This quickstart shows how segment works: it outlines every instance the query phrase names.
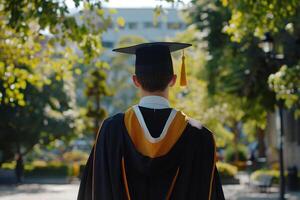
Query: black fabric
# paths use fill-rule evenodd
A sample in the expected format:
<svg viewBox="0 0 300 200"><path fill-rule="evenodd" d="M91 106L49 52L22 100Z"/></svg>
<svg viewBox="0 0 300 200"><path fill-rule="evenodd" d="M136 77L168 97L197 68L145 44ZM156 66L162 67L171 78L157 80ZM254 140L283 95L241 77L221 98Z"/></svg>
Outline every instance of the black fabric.
<svg viewBox="0 0 300 200"><path fill-rule="evenodd" d="M222 183L221 185L221 180L217 169L216 168L215 175L213 185L214 190L212 192L212 199L214 200L225 199L222 187L221 188Z"/></svg>
<svg viewBox="0 0 300 200"><path fill-rule="evenodd" d="M141 112L147 127L152 137L157 138L159 137L162 132L168 118L170 114L172 109L171 108L159 109L152 109L139 106L139 108Z"/></svg>
<svg viewBox="0 0 300 200"><path fill-rule="evenodd" d="M171 42L155 42L151 43L144 43L132 46L121 48L113 49L113 51L121 53L134 54L136 55L135 66L135 75L140 76L151 75L152 77L158 74L162 74L164 76L168 77L174 74L171 53L172 52L189 47L191 44Z"/></svg>
<svg viewBox="0 0 300 200"><path fill-rule="evenodd" d="M130 194L132 200L164 200L170 187L172 180L175 175L179 167L179 173L171 197L172 200L204 200L208 199L211 177L211 171L215 166L213 165L214 153L214 144L212 134L205 128L198 128L188 124L182 135L177 142L166 155L156 158L150 158L139 153L135 148L126 129L124 122L124 114L119 114L104 121L95 146L95 159L92 153L86 166L81 182L78 196L78 200L92 200L92 186L94 189L94 200L118 200L127 199L126 196L121 171L121 161L124 156L126 172ZM219 179L218 173L215 173L212 192L212 200L223 200L224 198L221 183ZM92 176L94 181L94 186L93 185Z"/></svg>
<svg viewBox="0 0 300 200"><path fill-rule="evenodd" d="M87 161L83 174L81 174L81 181L78 194L78 200L92 200L92 187L93 167L93 158L94 146L91 151L90 155Z"/></svg>
<svg viewBox="0 0 300 200"><path fill-rule="evenodd" d="M137 50L145 47L160 46L168 47L170 51L170 52L174 52L191 46L193 45L187 43L171 42L151 42L149 43L143 43L136 45L125 47L113 49L113 51L121 53L132 54L136 54Z"/></svg>
<svg viewBox="0 0 300 200"><path fill-rule="evenodd" d="M136 53L135 70L135 74L138 76L142 76L146 74L157 74L158 72L165 75L167 77L174 74L172 60L169 48L167 46L159 45L155 45L151 46L148 46L137 49Z"/></svg>

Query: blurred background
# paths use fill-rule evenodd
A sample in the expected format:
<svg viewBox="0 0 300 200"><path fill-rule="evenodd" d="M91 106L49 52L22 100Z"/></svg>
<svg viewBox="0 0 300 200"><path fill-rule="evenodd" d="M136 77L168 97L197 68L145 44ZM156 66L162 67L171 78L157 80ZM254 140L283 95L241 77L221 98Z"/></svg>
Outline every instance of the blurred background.
<svg viewBox="0 0 300 200"><path fill-rule="evenodd" d="M218 161L217 165L220 173L226 198L243 200L254 199L300 199L299 177L300 157L300 2L296 0L283 1L277 0L244 1L232 0L111 0L107 1L65 0L38 0L32 1L0 0L0 200L23 200L48 199L67 200L76 199L80 177L94 141L99 124L108 116L124 111L130 106L138 102L139 95L131 82L131 76L134 71L134 57L112 53L113 48L145 42L161 41L186 42L194 45L185 51L188 80L188 86L184 88L176 85L171 92L171 104L202 123L215 134L217 145ZM175 72L179 70L182 52L173 54Z"/></svg>

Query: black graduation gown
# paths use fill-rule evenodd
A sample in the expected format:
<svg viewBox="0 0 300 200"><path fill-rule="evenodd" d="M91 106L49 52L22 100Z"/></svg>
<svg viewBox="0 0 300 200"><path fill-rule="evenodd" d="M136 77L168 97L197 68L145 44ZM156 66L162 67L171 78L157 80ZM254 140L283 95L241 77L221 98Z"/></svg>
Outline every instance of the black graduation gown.
<svg viewBox="0 0 300 200"><path fill-rule="evenodd" d="M222 188L218 173L215 166L214 157L215 151L213 135L208 129L196 127L192 123L188 123L182 134L176 143L166 155L155 158L151 158L143 155L137 151L127 131L124 121L124 113L120 113L105 120L102 125L99 131L97 140L90 155L83 174L78 195L78 200L117 200L121 199L142 200L157 200L174 199L183 200L206 199L220 200L224 199ZM147 119L147 110L141 109L147 125L150 125ZM125 171L125 180L123 170ZM211 173L213 169L215 173Z"/></svg>

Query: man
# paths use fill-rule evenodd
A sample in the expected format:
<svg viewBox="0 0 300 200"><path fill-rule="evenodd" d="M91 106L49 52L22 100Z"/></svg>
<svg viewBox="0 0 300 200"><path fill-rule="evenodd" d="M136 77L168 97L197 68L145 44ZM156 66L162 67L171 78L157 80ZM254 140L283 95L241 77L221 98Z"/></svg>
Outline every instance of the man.
<svg viewBox="0 0 300 200"><path fill-rule="evenodd" d="M128 109L125 113L121 113L107 119L102 124L82 178L78 196L78 200L117 200L121 199L134 200L164 200L168 199L189 200L199 199L204 200L220 200L224 199L222 188L216 167L216 148L212 133L198 122L188 117L180 111L170 107L168 100L169 88L175 84L177 78L173 71L171 52L186 48L190 44L159 42L157 43L147 43L123 48L115 49L116 52L132 54L136 54L135 73L132 78L135 85L140 91L142 96L139 104ZM181 77L181 83L185 84L185 67L183 62Z"/></svg>
<svg viewBox="0 0 300 200"><path fill-rule="evenodd" d="M17 155L16 163L15 172L17 180L17 184L21 184L22 183L23 175L24 167L22 155L23 154L19 153Z"/></svg>

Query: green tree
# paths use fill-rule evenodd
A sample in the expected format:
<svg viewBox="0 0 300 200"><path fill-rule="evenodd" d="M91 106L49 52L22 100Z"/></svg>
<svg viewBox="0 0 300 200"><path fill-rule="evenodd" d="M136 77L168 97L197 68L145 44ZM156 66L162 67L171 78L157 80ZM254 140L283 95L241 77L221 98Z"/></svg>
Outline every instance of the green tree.
<svg viewBox="0 0 300 200"><path fill-rule="evenodd" d="M194 45L186 50L186 66L188 81L187 87L181 88L178 83L175 86L171 91L170 96L171 103L177 108L184 111L189 116L194 118L214 132L216 135L216 140L218 147L224 147L233 141L232 132L225 126L226 118L225 114L228 108L225 103L216 103L214 99L208 94L207 83L204 79L203 74L205 70L207 51L202 47L206 46L204 41L195 42L197 35L201 35L201 33L196 26L192 25L184 32L177 35L171 40L176 41L190 43L194 43ZM175 74L180 75L181 60L182 52L173 53Z"/></svg>
<svg viewBox="0 0 300 200"><path fill-rule="evenodd" d="M300 79L300 76L297 70L299 61L299 49L300 45L299 40L300 26L299 22L300 12L300 2L296 0L287 1L273 0L270 1L264 0L256 2L248 1L236 1L222 0L223 5L231 10L231 17L224 29L225 32L230 35L233 41L242 42L249 37L257 37L261 39L265 33L269 33L274 38L275 46L274 45L275 51L270 53L280 54L284 59L279 63L274 62L266 64L276 66L278 72L272 72L270 78L270 86L275 93L278 99L283 99L287 108L292 108L296 109L296 116L298 116L299 110L299 105L297 99L299 95L299 87L296 79ZM276 55L273 55L272 59L276 61ZM281 84L282 89L278 89ZM291 73L296 73L292 75Z"/></svg>
<svg viewBox="0 0 300 200"><path fill-rule="evenodd" d="M58 79L62 79L69 75L74 69L74 59L80 63L89 64L96 58L98 58L103 50L101 40L101 35L112 22L110 13L105 13L101 6L101 2L94 2L79 0L73 0L76 7L82 10L74 15L69 13L70 12L64 1L48 1L44 0L19 2L19 1L0 0L0 49L1 53L0 58L0 78L3 82L4 92L0 94L0 104L6 103L16 104L24 106L26 103L24 100L24 95L18 87L25 89L27 81L36 86L41 87L45 84L50 84L47 74L56 73ZM17 66L27 65L27 69L21 69ZM80 56L80 60L74 57L75 53ZM122 21L118 19L120 26Z"/></svg>
<svg viewBox="0 0 300 200"><path fill-rule="evenodd" d="M269 77L269 83L271 87L276 93L279 99L283 99L288 108L295 109L295 117L299 117L300 115L300 84L300 65L297 65L293 67L289 68L285 65L283 65L278 72L277 72L273 74Z"/></svg>
<svg viewBox="0 0 300 200"><path fill-rule="evenodd" d="M300 4L298 0L291 0L287 1L277 0L262 0L258 1L234 0L221 0L222 4L230 9L232 14L228 23L224 28L226 32L232 36L231 39L235 41L240 41L249 35L254 35L258 37L262 38L266 32L279 32L284 29L287 24L289 24L291 19L299 12L299 8Z"/></svg>
<svg viewBox="0 0 300 200"><path fill-rule="evenodd" d="M68 47L59 49L50 43L48 43L49 39L47 36L41 35L37 32L37 24L32 22L31 24L31 28L27 33L26 40L23 40L23 34L15 31L15 30L7 26L5 20L1 20L0 23L0 75L1 85L3 88L0 92L0 105L4 105L9 104L13 106L17 105L22 106L26 105L24 92L28 83L38 88L42 88L45 85L51 84L50 76L55 75L57 80L68 79L72 73L72 66L76 57L72 52L72 50ZM0 12L0 16L5 13Z"/></svg>
<svg viewBox="0 0 300 200"><path fill-rule="evenodd" d="M230 20L231 14L231 10L227 7L223 7L220 1L210 2L212 1L193 1L193 8L190 14L190 21L202 32L202 36L196 40L207 44L205 49L207 52L207 61L205 64L205 70L202 71L202 78L207 82L208 92L214 102L221 105L223 104L227 105L227 112L223 113L226 120L224 124L231 129L234 134L234 144L237 148L240 137L240 133L239 122L246 123L250 121L254 124L261 150L260 155L264 157L264 152L263 131L265 127L266 119L266 113L273 110L276 102L275 93L269 89L268 80L269 75L277 71L277 66L266 64L265 54L259 46L260 40L251 35L238 43L231 40L230 36L224 32L224 25Z"/></svg>
<svg viewBox="0 0 300 200"><path fill-rule="evenodd" d="M266 114L273 111L277 103L276 97L285 99L286 104L290 107L298 107L299 88L296 79L300 79L297 65L299 61L299 19L299 1L287 1L283 2L278 0L253 2L249 1L220 0L216 1L202 0L192 0L192 8L187 9L190 23L197 28L200 32L191 33L194 37L193 43L200 44L207 52L207 62L204 63L205 69L201 71L198 77L207 83L209 101L221 105L224 103L229 106L225 113L228 126L233 130L235 126L230 126L240 121L244 123L244 129L249 134L256 135L259 145L260 156L264 156L264 130L266 126ZM260 46L262 38L266 32L270 32L274 38L275 42L275 51L280 54L284 55L284 60L279 61L272 51L268 56L263 52ZM242 111L242 115L235 115L234 112L238 110ZM281 67L281 71L277 72L283 61L287 66ZM271 59L267 59L271 55Z"/></svg>
<svg viewBox="0 0 300 200"><path fill-rule="evenodd" d="M76 124L76 109L73 107L76 106L72 100L72 93L70 89L71 85L61 81L57 81L54 76L49 79L52 81L52 85L45 85L41 88L38 88L28 83L24 92L26 93L25 99L26 101L26 106L12 106L9 104L1 105L0 110L0 128L1 132L0 137L0 150L3 156L0 163L13 159L15 154L19 153L23 155L27 154L33 148L35 144L39 143L42 145L46 145L56 139L63 139L68 140L73 137ZM0 91L4 88L0 86Z"/></svg>
<svg viewBox="0 0 300 200"><path fill-rule="evenodd" d="M87 111L86 115L93 120L94 124L92 129L95 134L96 138L97 130L102 122L106 115L106 111L101 104L102 100L103 102L103 97L106 96L111 95L107 86L106 81L106 72L104 71L108 64L104 62L101 62L92 69L88 71L88 75L86 76L85 81L86 85L85 94L87 97Z"/></svg>
<svg viewBox="0 0 300 200"><path fill-rule="evenodd" d="M114 12L105 13L101 6L101 2L94 2L79 0L74 0L75 5L81 11L75 14L70 14L69 10L64 1L48 1L44 0L32 1L16 1L0 0L0 100L1 118L9 120L1 122L1 142L5 147L1 148L5 151L6 159L11 158L12 151L24 153L31 149L34 144L61 138L74 134L78 128L77 125L83 123L74 123L67 118L78 120L79 113L75 100L73 75L82 73L75 63L87 66L95 66L99 62L98 58L103 50L101 40L102 34L112 22L110 15ZM58 83L62 84L57 90L65 93L65 97L55 96L56 90L48 88L56 87ZM63 101L69 99L69 108L61 107L60 101ZM118 18L119 26L125 25L123 18ZM8 137L9 133L16 134L21 137ZM96 76L97 69L88 73ZM57 104L59 108L52 107ZM66 115L72 113L72 117ZM35 124L32 120L38 120ZM100 74L102 78L106 75ZM8 119L7 113L11 115ZM16 145L16 148L9 148Z"/></svg>
<svg viewBox="0 0 300 200"><path fill-rule="evenodd" d="M8 26L4 12L0 11L1 20L0 25L0 94L1 139L1 143L0 148L4 156L2 161L13 158L14 153L26 154L37 143L47 144L51 140L64 136L68 137L73 134L69 131L74 128L73 117L65 115L71 113L75 106L72 90L73 75L72 67L76 58L69 47L61 48L57 48L54 44L48 43L50 40L48 36L42 35L37 32L38 28L38 24L30 21L30 28L26 34L26 41L24 38L24 33L18 32L14 29ZM66 102L67 98L71 101Z"/></svg>

